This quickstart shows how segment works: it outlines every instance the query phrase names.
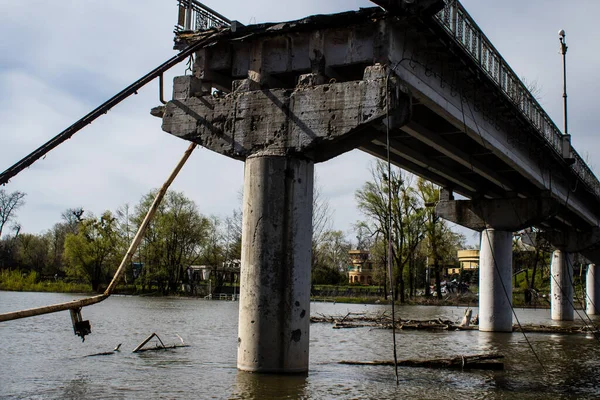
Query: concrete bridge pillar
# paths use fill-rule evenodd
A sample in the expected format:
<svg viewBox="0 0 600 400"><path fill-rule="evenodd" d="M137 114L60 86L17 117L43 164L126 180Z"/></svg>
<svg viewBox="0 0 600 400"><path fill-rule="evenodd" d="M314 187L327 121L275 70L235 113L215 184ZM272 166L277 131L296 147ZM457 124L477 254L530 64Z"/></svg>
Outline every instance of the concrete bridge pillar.
<svg viewBox="0 0 600 400"><path fill-rule="evenodd" d="M479 274L479 330L493 332L512 332L512 283L511 279L512 273L512 232L503 231L492 229L485 229L481 235Z"/></svg>
<svg viewBox="0 0 600 400"><path fill-rule="evenodd" d="M327 80L318 68L311 74L301 75L295 88L271 89L279 81L261 69L262 56L258 45L248 79L233 81L231 93L213 96L205 89L211 85L193 76L175 77L174 98L163 110L163 129L177 136L197 143L223 155L245 162L240 303L238 337L238 368L246 371L268 373L302 373L308 371L309 357L310 284L312 237L313 163L325 161L370 142L388 128L397 129L409 120L411 109L410 95L395 77L389 77L387 68L378 64L366 68L362 80L326 84ZM210 77L207 73L199 71L197 76Z"/></svg>
<svg viewBox="0 0 600 400"><path fill-rule="evenodd" d="M573 284L572 286L573 273L572 254L559 250L555 250L552 255L551 266L551 314L552 320L565 321L571 321L574 319L573 296Z"/></svg>
<svg viewBox="0 0 600 400"><path fill-rule="evenodd" d="M482 232L480 252L479 289L479 331L512 332L512 244L513 232L532 226L544 220L552 213L557 203L548 197L533 198L531 199L514 197L496 199L454 200L451 191L443 190L441 194L441 200L436 207L436 213L441 217L468 228Z"/></svg>
<svg viewBox="0 0 600 400"><path fill-rule="evenodd" d="M309 345L311 251L313 180L313 162L309 160L283 156L251 156L246 160L245 169L243 211L242 258L238 344L238 368L245 371L276 372L305 372L308 365Z"/></svg>
<svg viewBox="0 0 600 400"><path fill-rule="evenodd" d="M551 263L551 316L553 320L561 320L570 321L574 319L573 292L573 254L578 253L594 263L600 260L600 229L596 228L581 231L572 229L558 230L551 230L539 232L532 238L532 242L553 246L558 249L553 253ZM588 266L586 296L587 310L588 314L600 314L600 279L597 275L598 271L593 263Z"/></svg>
<svg viewBox="0 0 600 400"><path fill-rule="evenodd" d="M596 315L600 314L600 278L598 274L600 270L596 268L596 264L589 264L588 266L586 278L586 311L588 315Z"/></svg>

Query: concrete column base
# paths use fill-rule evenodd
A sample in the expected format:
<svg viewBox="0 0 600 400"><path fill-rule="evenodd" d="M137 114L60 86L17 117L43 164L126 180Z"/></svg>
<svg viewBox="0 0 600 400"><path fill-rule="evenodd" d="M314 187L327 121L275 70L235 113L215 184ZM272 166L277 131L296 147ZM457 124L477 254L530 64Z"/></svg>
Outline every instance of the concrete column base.
<svg viewBox="0 0 600 400"><path fill-rule="evenodd" d="M499 231L492 229L487 229L482 232L480 254L479 281L479 330L490 332L512 332L512 284L511 280L512 272L512 232Z"/></svg>
<svg viewBox="0 0 600 400"><path fill-rule="evenodd" d="M597 274L600 273L600 269L597 268L595 264L589 264L586 277L586 311L588 315L596 315L600 314L600 276Z"/></svg>
<svg viewBox="0 0 600 400"><path fill-rule="evenodd" d="M574 319L573 298L573 288L572 284L573 274L573 267L571 254L559 250L555 250L552 255L551 266L551 316L552 320L565 321L571 321Z"/></svg>
<svg viewBox="0 0 600 400"><path fill-rule="evenodd" d="M292 157L264 155L247 157L245 167L239 324L237 365L240 370L267 373L303 373L308 371L309 356L310 291L313 181L315 167L312 161Z"/></svg>

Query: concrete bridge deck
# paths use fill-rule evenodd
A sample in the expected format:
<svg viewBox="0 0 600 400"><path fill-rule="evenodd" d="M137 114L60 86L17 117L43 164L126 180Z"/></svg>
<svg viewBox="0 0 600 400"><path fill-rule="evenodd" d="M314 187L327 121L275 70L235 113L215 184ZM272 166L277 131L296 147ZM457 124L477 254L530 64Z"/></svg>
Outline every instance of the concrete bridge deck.
<svg viewBox="0 0 600 400"><path fill-rule="evenodd" d="M377 7L331 15L313 16L297 21L239 27L197 54L195 65L195 76L226 93L230 92L234 81L253 76L261 89L295 89L300 75L315 72L322 76L322 83L362 80L365 68L380 63L401 80L411 97L411 117L409 123L391 131L392 163L469 198L534 198L550 196L563 204L548 220L538 222L541 227L575 227L586 229L600 225L600 183L570 144L568 136L564 136L458 3L451 2L435 16L411 15L392 15ZM340 152L356 147L381 158L385 158L385 131L370 128L350 143L337 143ZM178 47L190 44L203 35L183 32L177 38Z"/></svg>
<svg viewBox="0 0 600 400"><path fill-rule="evenodd" d="M196 52L192 76L176 77L172 101L154 113L163 117L163 130L245 163L238 363L240 369L261 372L303 372L308 368L309 306L313 165L357 148L386 160L389 140L392 163L443 186L442 198L435 208L441 217L482 232L480 264L480 331L512 331L512 233L534 225L548 231L546 239L558 248L553 257L553 319L573 319L572 260L570 253L579 252L600 265L600 183L571 145L569 135L563 135L464 9L456 0L373 0L384 6L281 23L244 26L234 23L228 28L177 33L176 46L184 47L210 37L208 45ZM600 294L600 278L591 284ZM454 200L455 192L471 200ZM600 295L591 303L600 303Z"/></svg>

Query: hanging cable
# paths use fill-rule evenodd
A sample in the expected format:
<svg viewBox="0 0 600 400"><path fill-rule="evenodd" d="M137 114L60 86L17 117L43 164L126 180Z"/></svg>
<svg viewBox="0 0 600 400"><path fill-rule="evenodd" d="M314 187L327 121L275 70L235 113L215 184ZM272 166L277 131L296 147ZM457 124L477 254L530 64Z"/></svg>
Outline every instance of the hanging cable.
<svg viewBox="0 0 600 400"><path fill-rule="evenodd" d="M595 311L596 309L597 311L596 305L592 298L589 295L587 285L587 279L586 282L586 289L584 292L583 287L583 280L580 280L580 289L584 294L585 292L584 300L587 300L591 304ZM595 273L591 273L594 281L595 282L597 278L596 277ZM589 274L589 263L588 266L588 270L587 274ZM588 314L588 317L591 321L591 319Z"/></svg>
<svg viewBox="0 0 600 400"><path fill-rule="evenodd" d="M546 369L537 353L533 347L522 327L520 321L512 304L512 296L509 296L508 291L503 280L501 279L500 280L502 288L511 308L512 313L527 344L543 371L547 373L547 369ZM491 244L488 230L484 229L489 243L495 271L499 277L501 277L500 270L495 256L493 247ZM471 114L484 149L488 150L482 134L469 104L467 100L467 105ZM466 114L465 116L463 101L464 98L461 92L460 98L464 129L466 134L468 130L466 122ZM474 173L475 171L472 162L469 162ZM485 221L485 217L483 217L483 222L487 227L487 222Z"/></svg>
<svg viewBox="0 0 600 400"><path fill-rule="evenodd" d="M392 190L391 167L390 142L390 116L389 81L391 70L387 72L386 81L386 134L388 186L388 239L388 255L387 266L390 279L390 288L392 300L392 326L393 346L394 364L396 380L396 384L399 385L398 363L397 358L396 334L395 311L395 295L393 274L392 259L393 250L392 243L392 229L393 225L392 220Z"/></svg>
<svg viewBox="0 0 600 400"><path fill-rule="evenodd" d="M574 297L580 304L583 313L587 319L587 322L575 308L573 301L571 304L575 313L581 318L586 328L593 333L595 338L600 341L600 337L598 334L598 328L588 314L586 310L584 302L585 298L580 298L576 295L575 290L576 287L573 281L572 274L568 274L571 286L573 287ZM567 264L569 265L571 271L575 270L572 262L571 257L566 257ZM583 285L580 279L580 288L583 293ZM561 292L565 293L564 292L561 288Z"/></svg>

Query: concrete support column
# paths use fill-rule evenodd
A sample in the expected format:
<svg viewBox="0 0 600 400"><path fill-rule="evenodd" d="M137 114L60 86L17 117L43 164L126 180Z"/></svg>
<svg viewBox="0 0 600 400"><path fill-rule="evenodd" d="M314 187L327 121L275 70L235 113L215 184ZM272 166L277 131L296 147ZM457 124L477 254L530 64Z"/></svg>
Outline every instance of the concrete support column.
<svg viewBox="0 0 600 400"><path fill-rule="evenodd" d="M573 288L572 284L573 274L573 267L571 254L560 250L555 250L552 255L551 266L551 314L552 320L565 321L571 321L574 319L573 298Z"/></svg>
<svg viewBox="0 0 600 400"><path fill-rule="evenodd" d="M482 232L480 254L479 281L479 330L493 332L512 332L512 284L511 280L512 270L512 232L500 231L492 229L487 229Z"/></svg>
<svg viewBox="0 0 600 400"><path fill-rule="evenodd" d="M586 311L588 315L596 315L600 314L600 277L596 274L600 273L600 270L596 268L596 264L589 264L588 266L586 278Z"/></svg>
<svg viewBox="0 0 600 400"><path fill-rule="evenodd" d="M254 155L247 158L245 165L240 301L237 368L247 371L271 373L299 373L308 371L309 354L310 291L313 181L314 167L313 161L287 156Z"/></svg>

